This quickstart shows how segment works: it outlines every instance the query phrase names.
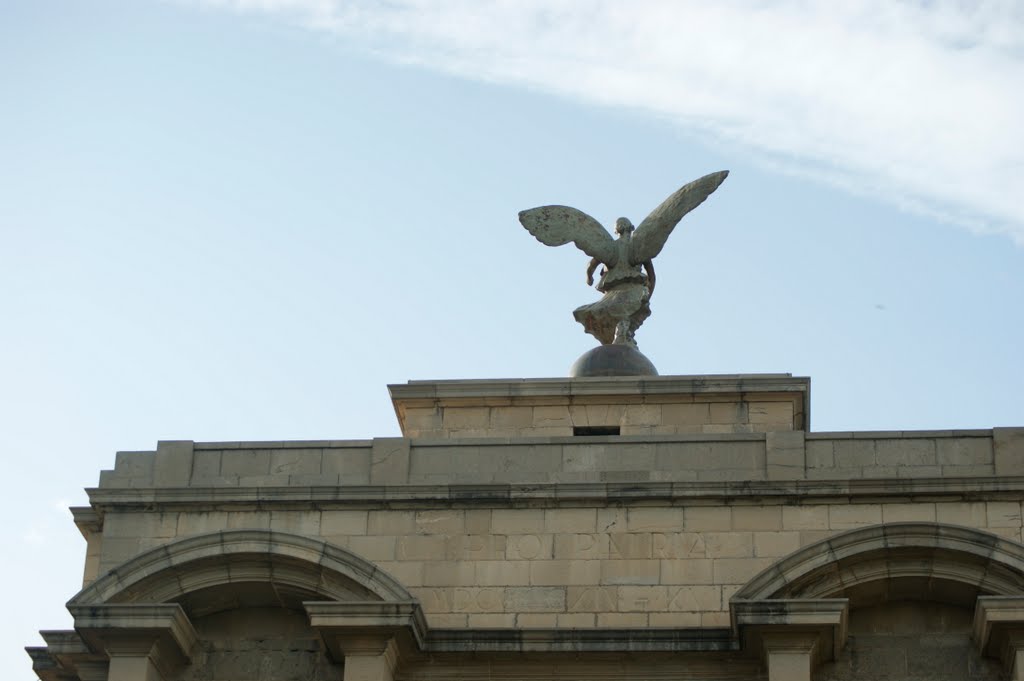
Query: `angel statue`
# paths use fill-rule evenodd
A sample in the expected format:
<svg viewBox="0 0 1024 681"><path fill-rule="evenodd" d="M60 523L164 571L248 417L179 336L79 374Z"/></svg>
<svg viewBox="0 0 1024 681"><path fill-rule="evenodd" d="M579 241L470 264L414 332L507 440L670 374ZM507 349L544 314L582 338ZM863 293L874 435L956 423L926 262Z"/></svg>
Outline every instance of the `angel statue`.
<svg viewBox="0 0 1024 681"><path fill-rule="evenodd" d="M615 224L616 240L611 236L596 219L574 208L558 205L544 206L519 212L519 220L530 233L545 245L558 246L571 242L592 258L587 269L587 284L592 286L594 273L599 265L603 266L596 289L604 294L598 302L581 306L574 311L575 319L604 345L617 344L636 348L635 332L651 312L649 302L655 287L655 274L652 260L660 253L673 229L684 216L703 202L727 178L728 170L707 175L684 186L670 196L644 219L636 229L626 217L620 217Z"/></svg>

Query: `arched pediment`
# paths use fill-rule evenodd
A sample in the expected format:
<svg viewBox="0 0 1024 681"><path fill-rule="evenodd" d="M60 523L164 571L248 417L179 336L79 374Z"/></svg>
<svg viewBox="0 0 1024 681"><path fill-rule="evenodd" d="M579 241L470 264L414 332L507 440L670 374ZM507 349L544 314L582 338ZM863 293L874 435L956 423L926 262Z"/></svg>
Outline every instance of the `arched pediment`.
<svg viewBox="0 0 1024 681"><path fill-rule="evenodd" d="M732 597L738 600L833 598L881 580L909 582L913 580L958 585L971 588L976 594L1017 595L1024 593L1024 545L972 528L923 522L878 525L846 531L802 548L778 561L758 574Z"/></svg>
<svg viewBox="0 0 1024 681"><path fill-rule="evenodd" d="M319 540L293 534L264 530L226 530L176 540L133 557L100 577L72 598L68 605L112 603L160 603L176 601L201 590L228 585L260 583L329 601L410 601L414 599L399 582L370 562L347 550Z"/></svg>

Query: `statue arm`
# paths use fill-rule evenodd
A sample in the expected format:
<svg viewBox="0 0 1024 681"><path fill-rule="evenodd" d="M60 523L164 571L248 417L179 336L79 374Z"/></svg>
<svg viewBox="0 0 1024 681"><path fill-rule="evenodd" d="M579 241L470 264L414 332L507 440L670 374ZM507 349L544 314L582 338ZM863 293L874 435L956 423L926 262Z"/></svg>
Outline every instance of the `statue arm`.
<svg viewBox="0 0 1024 681"><path fill-rule="evenodd" d="M597 258L595 257L591 259L587 269L587 276L586 280L588 286L593 285L593 276L597 268L602 262Z"/></svg>
<svg viewBox="0 0 1024 681"><path fill-rule="evenodd" d="M647 260L642 264L647 276L647 284L649 296L652 296L655 288L656 278L652 260Z"/></svg>

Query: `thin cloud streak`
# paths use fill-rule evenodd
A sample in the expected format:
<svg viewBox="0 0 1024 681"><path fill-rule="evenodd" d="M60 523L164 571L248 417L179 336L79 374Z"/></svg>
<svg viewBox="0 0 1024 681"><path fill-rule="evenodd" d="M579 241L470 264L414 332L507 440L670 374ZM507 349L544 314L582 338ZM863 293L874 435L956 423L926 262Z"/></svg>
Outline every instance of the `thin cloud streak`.
<svg viewBox="0 0 1024 681"><path fill-rule="evenodd" d="M475 79L530 87L607 106L635 108L755 153L782 167L983 232L1004 233L1024 246L1024 7L1016 2L899 2L880 0L850 3L738 0L720 2L532 0L481 2L473 0L395 0L390 2L323 0L190 0L207 7L275 16L311 29L332 32L386 58Z"/></svg>

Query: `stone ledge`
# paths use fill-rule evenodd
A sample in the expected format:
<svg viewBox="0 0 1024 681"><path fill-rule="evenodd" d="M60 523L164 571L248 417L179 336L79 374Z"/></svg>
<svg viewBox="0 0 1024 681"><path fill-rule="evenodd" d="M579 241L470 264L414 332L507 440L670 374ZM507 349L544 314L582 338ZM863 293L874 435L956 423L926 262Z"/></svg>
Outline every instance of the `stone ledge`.
<svg viewBox="0 0 1024 681"><path fill-rule="evenodd" d="M119 655L147 658L165 675L189 662L199 639L183 609L177 604L133 604L100 604L84 605L68 604L68 609L74 618L75 629L91 652L104 654L112 658Z"/></svg>
<svg viewBox="0 0 1024 681"><path fill-rule="evenodd" d="M1024 596L980 596L976 603L973 627L973 639L979 651L984 655L1000 659L1005 669L1009 673L1013 671L1017 661L1018 651L1024 651Z"/></svg>
<svg viewBox="0 0 1024 681"><path fill-rule="evenodd" d="M456 380L420 380L387 385L393 399L433 399L508 396L552 396L622 394L661 394L701 392L808 392L810 379L806 377L793 377L790 373L766 374L673 375L667 376L625 377L502 379Z"/></svg>
<svg viewBox="0 0 1024 681"><path fill-rule="evenodd" d="M734 599L730 605L733 633L741 642L743 649L750 654L758 656L763 653L766 635L784 633L812 634L811 638L816 662L832 661L845 645L847 632L849 604L847 599L790 599L746 600Z"/></svg>
<svg viewBox="0 0 1024 681"><path fill-rule="evenodd" d="M516 484L281 487L94 488L87 489L92 507L101 515L106 508L131 508L186 507L191 509L240 505L267 507L326 508L390 508L397 503L411 506L511 506L515 507L605 504L609 502L652 501L682 503L704 502L799 503L826 500L872 503L878 500L940 500L1019 499L1024 490L1024 476L1005 477L862 479L848 480L734 481L721 482Z"/></svg>

